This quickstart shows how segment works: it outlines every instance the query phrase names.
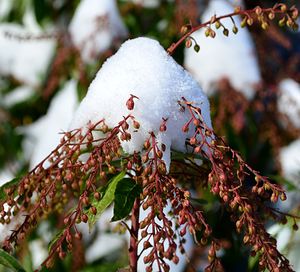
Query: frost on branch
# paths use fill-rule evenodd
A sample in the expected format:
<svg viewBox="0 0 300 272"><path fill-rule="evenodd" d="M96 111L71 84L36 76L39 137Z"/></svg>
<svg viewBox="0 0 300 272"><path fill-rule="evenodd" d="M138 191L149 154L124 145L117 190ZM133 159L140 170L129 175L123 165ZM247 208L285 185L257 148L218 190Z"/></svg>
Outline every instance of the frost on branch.
<svg viewBox="0 0 300 272"><path fill-rule="evenodd" d="M125 42L120 50L104 64L91 85L74 118L70 132L65 133L55 150L22 179L13 181L1 188L3 197L0 203L0 223L10 223L18 213L25 214L24 220L3 243L3 248L8 251L20 243L35 225L44 217L56 211L63 215L63 229L50 245L49 255L42 265L50 266L55 255L63 258L74 249L74 241L82 236L76 225L82 222L93 225L107 207L114 201L114 215L112 220L121 220L130 217L131 225L126 225L130 234L129 261L132 270L137 272L138 260L142 256L147 270L170 271L170 263L177 264L179 260L179 253L184 255L185 235L190 232L198 242L209 245L208 256L209 264L207 271L221 270L222 266L216 252L222 247L222 242L213 237L214 233L206 220L204 212L192 205L191 194L185 187L185 177L193 171L199 179L200 187L204 190L208 188L211 193L217 196L221 203L229 212L238 232L243 236L244 243L252 249L251 255L258 254L260 267L275 271L292 271L287 259L277 251L275 240L265 231L264 220L270 215L278 220L278 214L264 204L267 200L275 201L286 198L282 189L254 170L212 130L210 119L209 104L206 96L192 77L172 59L156 41L144 37ZM207 168L185 159L174 161L177 169L183 169L182 173L169 170L171 149L183 152L189 151L195 159L201 157L208 166ZM149 212L145 217L140 218L140 208ZM140 242L145 250L144 255L138 250ZM170 214L166 215L165 208L171 206ZM251 186L245 182L246 177L252 180ZM178 180L184 180L182 187L178 186Z"/></svg>

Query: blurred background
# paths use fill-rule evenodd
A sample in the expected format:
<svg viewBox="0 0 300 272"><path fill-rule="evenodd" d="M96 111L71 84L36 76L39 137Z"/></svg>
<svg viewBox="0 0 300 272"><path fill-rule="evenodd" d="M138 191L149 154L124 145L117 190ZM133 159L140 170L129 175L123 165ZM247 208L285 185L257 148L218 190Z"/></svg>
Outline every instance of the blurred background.
<svg viewBox="0 0 300 272"><path fill-rule="evenodd" d="M145 36L158 40L165 49L179 39L181 26L188 23L196 24L210 19L214 14L221 15L231 13L236 5L248 10L256 6L272 7L277 1L236 0L77 0L0 0L0 185L25 173L43 159L59 142L62 132L67 130L75 110L86 93L90 83L105 60L117 51L122 42L130 38ZM272 22L266 32L255 21L250 28L240 28L241 18L235 17L233 23L229 18L221 22L229 32L229 37L224 36L222 28L217 30L215 39L205 37L205 28L192 35L201 49L197 54L193 48L184 48L184 44L177 49L173 55L177 62L191 72L210 99L214 130L218 135L224 136L229 145L240 152L251 166L274 181L283 185L288 192L288 201L277 205L282 211L300 215L300 32L278 26L277 21ZM57 261L51 271L114 271L128 264L126 236L118 233L124 231L117 225L108 227L110 212L104 214L96 229L81 242L71 256L62 261ZM190 181L189 186L205 200L201 205L217 237L224 242L225 248L220 254L226 271L257 271L258 260L249 256L249 248L242 246L241 237L236 233L228 215L215 198ZM35 270L46 257L48 244L62 222L62 218L54 214L31 234L28 240L17 252L18 258L28 271ZM296 271L300 271L300 234L291 230L297 228L294 219L288 218L286 225L275 224L270 221L267 226L272 234L278 238L278 246L290 259ZM187 251L190 262L181 261L177 271L202 271L206 263L206 248L190 247ZM13 226L1 225L0 237L2 241ZM296 5L300 8L299 1L284 1L289 6ZM236 35L231 31L235 23L239 30ZM6 270L0 266L0 271Z"/></svg>

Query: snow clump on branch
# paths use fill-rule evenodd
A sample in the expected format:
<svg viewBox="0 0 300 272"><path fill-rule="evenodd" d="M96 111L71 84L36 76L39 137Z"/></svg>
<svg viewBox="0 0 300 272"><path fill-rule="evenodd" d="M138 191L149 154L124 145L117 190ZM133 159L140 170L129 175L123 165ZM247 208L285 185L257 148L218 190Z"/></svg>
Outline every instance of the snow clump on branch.
<svg viewBox="0 0 300 272"><path fill-rule="evenodd" d="M125 42L116 54L106 61L89 87L87 95L81 103L77 112L71 124L71 129L85 127L89 122L95 123L104 118L107 126L114 127L128 114L133 115L140 124L139 130L134 129L132 122L130 126L131 140L122 142L123 151L131 154L142 150L144 141L149 138L149 133L153 132L156 136L157 142L165 144L166 148L163 157L168 170L170 163L170 148L183 152L187 151L185 140L193 136L195 132L191 130L187 133L182 131L183 125L189 121L191 116L187 109L183 112L179 103L183 97L194 105L200 108L203 120L207 127L211 129L210 109L207 97L190 74L174 61L157 41L147 38L137 38ZM126 106L126 102L132 95L136 96L134 110L129 110ZM166 131L161 132L160 127L164 117L166 121Z"/></svg>

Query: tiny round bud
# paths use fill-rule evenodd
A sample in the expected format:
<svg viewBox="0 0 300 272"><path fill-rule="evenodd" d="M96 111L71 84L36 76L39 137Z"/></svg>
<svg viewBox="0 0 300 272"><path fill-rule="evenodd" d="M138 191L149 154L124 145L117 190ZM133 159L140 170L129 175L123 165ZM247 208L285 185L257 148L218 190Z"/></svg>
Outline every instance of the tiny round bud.
<svg viewBox="0 0 300 272"><path fill-rule="evenodd" d="M93 206L90 208L91 213L94 215L98 214L97 213L97 208Z"/></svg>
<svg viewBox="0 0 300 272"><path fill-rule="evenodd" d="M281 7L280 8L282 12L286 12L287 10L287 6L285 4L281 4Z"/></svg>
<svg viewBox="0 0 300 272"><path fill-rule="evenodd" d="M133 110L134 106L134 104L133 97L131 97L127 100L126 105L128 109L129 110Z"/></svg>
<svg viewBox="0 0 300 272"><path fill-rule="evenodd" d="M94 194L94 198L97 200L101 199L100 198L100 193L99 192L95 192Z"/></svg>
<svg viewBox="0 0 300 272"><path fill-rule="evenodd" d="M186 48L190 48L192 46L192 42L191 38L187 38L185 42L185 44Z"/></svg>
<svg viewBox="0 0 300 272"><path fill-rule="evenodd" d="M194 47L194 51L198 53L200 50L200 46L197 44L195 44Z"/></svg>
<svg viewBox="0 0 300 272"><path fill-rule="evenodd" d="M255 9L255 13L258 15L259 15L263 12L262 11L261 7L257 6Z"/></svg>
<svg viewBox="0 0 300 272"><path fill-rule="evenodd" d="M140 127L140 123L135 120L133 122L133 126L135 129L139 129Z"/></svg>
<svg viewBox="0 0 300 272"><path fill-rule="evenodd" d="M293 225L293 230L296 231L300 228L298 226L295 222Z"/></svg>
<svg viewBox="0 0 300 272"><path fill-rule="evenodd" d="M244 28L246 26L247 22L247 17L244 17L241 23L241 27Z"/></svg>
<svg viewBox="0 0 300 272"><path fill-rule="evenodd" d="M272 10L268 15L268 17L271 21L272 20L275 18L275 14Z"/></svg>
<svg viewBox="0 0 300 272"><path fill-rule="evenodd" d="M210 36L210 28L207 28L205 31L205 36L208 37Z"/></svg>
<svg viewBox="0 0 300 272"><path fill-rule="evenodd" d="M185 24L183 27L182 25L180 32L182 33L180 34L184 34L183 35L187 33L189 29Z"/></svg>
<svg viewBox="0 0 300 272"><path fill-rule="evenodd" d="M280 199L283 201L285 201L287 198L286 194L284 193L283 192L280 196Z"/></svg>
<svg viewBox="0 0 300 272"><path fill-rule="evenodd" d="M247 24L250 26L253 25L253 20L250 16L247 20Z"/></svg>
<svg viewBox="0 0 300 272"><path fill-rule="evenodd" d="M224 28L223 33L224 36L228 37L229 33L228 29Z"/></svg>
<svg viewBox="0 0 300 272"><path fill-rule="evenodd" d="M238 33L238 29L234 24L232 31L235 35L236 34Z"/></svg>
<svg viewBox="0 0 300 272"><path fill-rule="evenodd" d="M162 132L163 132L167 130L167 128L165 124L161 124L159 129L161 133Z"/></svg>
<svg viewBox="0 0 300 272"><path fill-rule="evenodd" d="M82 222L86 223L88 220L88 216L86 214L82 214L81 219Z"/></svg>
<svg viewBox="0 0 300 272"><path fill-rule="evenodd" d="M190 140L190 144L192 145L196 145L197 144L197 140L196 137L192 137Z"/></svg>
<svg viewBox="0 0 300 272"><path fill-rule="evenodd" d="M194 152L197 153L201 153L201 146L197 146L196 148L195 146Z"/></svg>
<svg viewBox="0 0 300 272"><path fill-rule="evenodd" d="M82 234L80 232L76 232L75 237L76 239L81 240L82 238Z"/></svg>
<svg viewBox="0 0 300 272"><path fill-rule="evenodd" d="M187 123L182 127L182 131L186 133L187 131L188 133L189 127L189 123Z"/></svg>

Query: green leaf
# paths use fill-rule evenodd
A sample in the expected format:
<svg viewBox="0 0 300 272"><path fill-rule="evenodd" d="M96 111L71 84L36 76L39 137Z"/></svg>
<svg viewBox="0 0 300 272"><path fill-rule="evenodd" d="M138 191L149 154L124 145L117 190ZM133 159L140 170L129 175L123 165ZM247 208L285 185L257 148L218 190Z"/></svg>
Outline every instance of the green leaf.
<svg viewBox="0 0 300 272"><path fill-rule="evenodd" d="M190 198L191 202L199 205L207 205L208 203L208 201L204 199L196 198Z"/></svg>
<svg viewBox="0 0 300 272"><path fill-rule="evenodd" d="M115 195L115 191L118 183L124 178L125 174L125 172L124 171L119 174L111 179L108 184L105 190L102 194L102 198L99 201L95 199L92 200L91 203L92 206L96 207L97 211L96 215L92 214L91 211L88 211L89 225L90 230L96 222L106 208L113 202Z"/></svg>
<svg viewBox="0 0 300 272"><path fill-rule="evenodd" d="M2 249L0 249L0 264L13 270L14 271L21 272L25 272L25 270L15 258Z"/></svg>
<svg viewBox="0 0 300 272"><path fill-rule="evenodd" d="M21 178L22 177L17 177L15 178L1 186L0 189L0 200L3 200L7 198L7 194L6 194L5 190L12 187L16 185L20 182Z"/></svg>
<svg viewBox="0 0 300 272"><path fill-rule="evenodd" d="M61 236L63 234L64 230L62 230L58 232L55 236L50 242L48 246L48 251L50 252L52 248L57 241Z"/></svg>
<svg viewBox="0 0 300 272"><path fill-rule="evenodd" d="M141 187L137 184L131 179L127 178L125 178L118 183L115 192L114 211L114 215L112 219L112 221L116 221L124 218L127 217L132 209L135 199L139 196L142 191Z"/></svg>

